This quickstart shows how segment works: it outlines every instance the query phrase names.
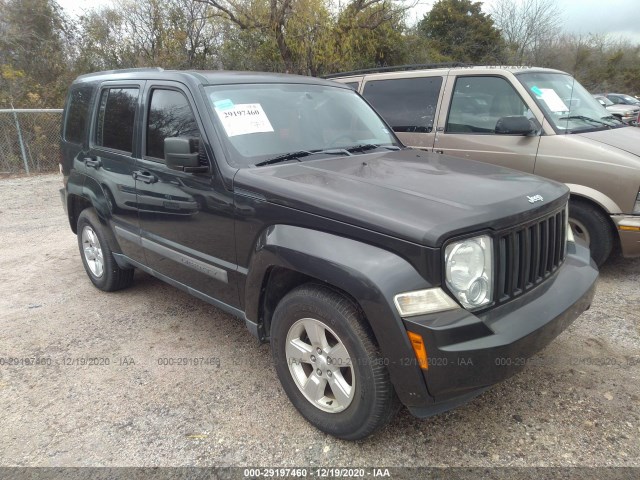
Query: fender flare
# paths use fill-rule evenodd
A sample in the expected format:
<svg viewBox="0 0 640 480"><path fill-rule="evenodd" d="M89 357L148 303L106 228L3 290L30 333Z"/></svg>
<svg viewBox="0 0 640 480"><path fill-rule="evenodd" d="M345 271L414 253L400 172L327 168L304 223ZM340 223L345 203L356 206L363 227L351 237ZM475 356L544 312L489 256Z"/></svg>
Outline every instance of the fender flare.
<svg viewBox="0 0 640 480"><path fill-rule="evenodd" d="M111 215L106 197L102 187L96 180L83 174L77 178L77 182L70 179L67 185L67 210L69 222L72 229L76 234L75 230L74 219L76 222L75 213L79 214L72 206L74 197L84 200L94 208L100 221L106 225L105 232L111 250L116 253L122 253L122 250L112 230L109 226Z"/></svg>
<svg viewBox="0 0 640 480"><path fill-rule="evenodd" d="M406 361L415 357L403 321L394 307L393 297L398 293L432 287L407 261L389 251L351 239L324 232L288 225L274 225L267 228L259 237L249 265L245 289L245 312L248 320L257 323L259 319L264 284L271 267L282 267L317 279L342 290L358 301L377 339L382 355L388 362L388 369L397 394L405 405L415 405L434 402L428 393L422 372L414 363Z"/></svg>

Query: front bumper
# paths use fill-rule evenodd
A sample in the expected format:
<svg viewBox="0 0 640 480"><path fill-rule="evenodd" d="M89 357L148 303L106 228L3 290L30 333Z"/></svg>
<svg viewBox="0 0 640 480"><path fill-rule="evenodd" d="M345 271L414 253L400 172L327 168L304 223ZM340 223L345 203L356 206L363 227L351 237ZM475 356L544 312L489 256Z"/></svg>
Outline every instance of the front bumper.
<svg viewBox="0 0 640 480"><path fill-rule="evenodd" d="M530 292L494 309L475 315L463 309L458 309L437 314L404 319L406 329L420 334L424 340L428 356L428 369L423 371L428 390L435 401L428 405L412 405L408 408L414 415L422 417L432 415L466 402L490 386L507 378L521 370L526 364L526 359L542 349L573 322L579 315L589 308L594 295L598 272L596 266L591 261L588 248L569 242L567 257L564 264L545 282Z"/></svg>
<svg viewBox="0 0 640 480"><path fill-rule="evenodd" d="M624 257L636 257L640 256L640 215L613 215L612 218L616 226L620 240L621 250Z"/></svg>

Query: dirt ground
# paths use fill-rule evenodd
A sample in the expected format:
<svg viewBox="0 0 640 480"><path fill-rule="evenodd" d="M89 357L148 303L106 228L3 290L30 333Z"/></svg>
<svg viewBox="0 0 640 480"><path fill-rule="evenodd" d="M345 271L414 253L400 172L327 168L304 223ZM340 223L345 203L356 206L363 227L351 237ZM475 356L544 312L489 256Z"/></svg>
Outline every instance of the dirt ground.
<svg viewBox="0 0 640 480"><path fill-rule="evenodd" d="M591 309L542 352L524 372L491 389L467 405L429 419L418 420L404 410L387 428L362 442L344 442L328 436L311 427L289 403L271 366L269 346L259 346L240 321L139 271L132 289L108 295L93 288L82 267L75 237L70 230L58 194L62 179L57 175L0 179L0 405L0 466L308 466L325 465L396 466L640 466L640 259L613 258L602 268L597 295ZM209 359L202 365L164 365L168 360L186 357ZM88 357L93 365L82 365Z"/></svg>

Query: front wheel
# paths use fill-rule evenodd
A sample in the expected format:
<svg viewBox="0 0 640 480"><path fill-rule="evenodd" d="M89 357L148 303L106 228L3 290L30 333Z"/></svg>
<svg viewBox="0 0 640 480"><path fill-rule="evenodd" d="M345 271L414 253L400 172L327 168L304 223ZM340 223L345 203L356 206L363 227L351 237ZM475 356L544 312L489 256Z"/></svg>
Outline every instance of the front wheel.
<svg viewBox="0 0 640 480"><path fill-rule="evenodd" d="M611 226L608 218L596 207L590 205L583 201L575 200L571 200L569 208L569 223L575 237L580 239L590 248L591 256L596 264L600 266L607 260L613 248L614 240Z"/></svg>
<svg viewBox="0 0 640 480"><path fill-rule="evenodd" d="M285 296L278 305L274 313L271 331L272 353L277 373L285 391L293 404L308 421L321 430L337 437L349 440L364 438L389 422L398 411L400 404L391 385L386 367L365 321L351 302L340 294L324 286L309 284L297 288Z"/></svg>

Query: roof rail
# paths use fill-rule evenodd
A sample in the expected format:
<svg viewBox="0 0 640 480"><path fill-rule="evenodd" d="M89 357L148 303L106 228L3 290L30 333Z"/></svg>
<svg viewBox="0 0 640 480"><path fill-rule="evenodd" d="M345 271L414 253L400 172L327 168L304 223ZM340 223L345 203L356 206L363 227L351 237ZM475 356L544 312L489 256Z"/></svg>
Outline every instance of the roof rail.
<svg viewBox="0 0 640 480"><path fill-rule="evenodd" d="M133 68L123 69L109 70L94 72L89 73L78 76L77 78L82 78L99 75L113 74L122 73L145 72L160 72L165 70L160 67L141 67L139 68Z"/></svg>
<svg viewBox="0 0 640 480"><path fill-rule="evenodd" d="M472 65L459 62L451 62L447 63L414 64L396 66L371 68L358 70L348 72L328 74L322 77L327 79L345 76L387 72L405 71L427 69L429 69L463 67L468 67Z"/></svg>

